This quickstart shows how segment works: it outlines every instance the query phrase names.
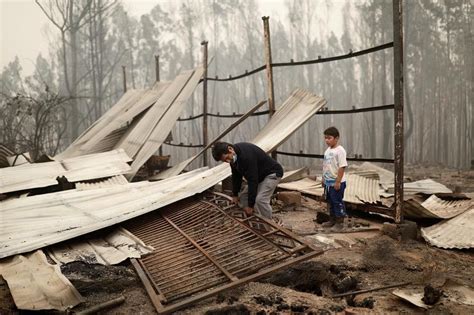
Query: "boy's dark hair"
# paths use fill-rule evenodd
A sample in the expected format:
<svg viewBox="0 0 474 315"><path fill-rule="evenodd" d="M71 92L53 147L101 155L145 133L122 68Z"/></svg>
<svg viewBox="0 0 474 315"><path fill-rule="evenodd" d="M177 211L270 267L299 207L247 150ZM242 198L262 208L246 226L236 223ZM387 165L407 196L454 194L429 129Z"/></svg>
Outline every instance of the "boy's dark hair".
<svg viewBox="0 0 474 315"><path fill-rule="evenodd" d="M334 127L330 127L328 128L324 131L324 135L331 136L335 137L335 138L340 136L339 133L338 129Z"/></svg>
<svg viewBox="0 0 474 315"><path fill-rule="evenodd" d="M235 147L231 144L226 142L217 142L213 145L212 150L212 155L215 161L220 161L220 160L222 156L223 155L228 153L228 148L229 146L233 148Z"/></svg>

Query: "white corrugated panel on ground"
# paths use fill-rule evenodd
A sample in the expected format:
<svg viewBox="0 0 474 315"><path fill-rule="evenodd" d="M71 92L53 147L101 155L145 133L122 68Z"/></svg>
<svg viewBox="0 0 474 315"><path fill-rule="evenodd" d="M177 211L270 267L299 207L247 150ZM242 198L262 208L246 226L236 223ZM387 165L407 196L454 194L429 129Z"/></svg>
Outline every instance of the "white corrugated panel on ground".
<svg viewBox="0 0 474 315"><path fill-rule="evenodd" d="M93 238L85 240L74 240L61 243L48 249L49 256L58 264L66 264L75 261L81 261L90 264L115 265L129 258L139 258L153 251L153 247L145 245L141 240L125 229L120 227L101 238Z"/></svg>
<svg viewBox="0 0 474 315"><path fill-rule="evenodd" d="M453 218L445 220L437 224L421 229L421 233L424 239L429 243L437 247L450 249L454 248L459 249L463 249L474 248L474 209L471 209Z"/></svg>
<svg viewBox="0 0 474 315"><path fill-rule="evenodd" d="M71 182L107 177L127 173L131 171L131 167L126 163L132 160L127 156L123 150L114 150L112 151L82 156L63 160L41 163L27 164L15 167L0 168L0 193L10 192L29 189L45 187L57 184L57 176L65 176Z"/></svg>
<svg viewBox="0 0 474 315"><path fill-rule="evenodd" d="M63 311L80 303L82 298L79 293L65 276L62 274L58 265L52 265L48 263L45 255L41 250L24 255L18 255L0 261L0 273L8 284L11 294L18 309L27 310L50 310L54 309Z"/></svg>
<svg viewBox="0 0 474 315"><path fill-rule="evenodd" d="M310 118L321 108L325 106L327 102L324 98L315 95L308 91L301 89L295 89L290 96L273 115L271 119L251 142L257 145L267 152L278 146L288 138L296 129ZM186 168L190 162L198 156L194 156L176 165L162 173L151 178L154 179L161 179L178 174Z"/></svg>
<svg viewBox="0 0 474 315"><path fill-rule="evenodd" d="M413 198L408 200L404 202L404 216L412 218L435 218L446 219L454 217L464 212L473 207L473 201L468 199L460 200L444 200L440 198L435 195L433 195L421 202L417 198Z"/></svg>
<svg viewBox="0 0 474 315"><path fill-rule="evenodd" d="M66 240L119 223L204 191L231 175L230 166L224 163L211 169L200 169L158 182L142 182L90 190L72 190L24 198L7 200L0 202L0 206L2 218L0 222L0 258L36 249ZM268 151L274 148L290 135L326 102L313 103L297 102L285 106L291 106L289 115L283 116L275 114L272 119L278 119L281 124L272 124L273 132L266 127L262 131L272 135L269 140L261 139ZM295 114L290 114L293 107Z"/></svg>

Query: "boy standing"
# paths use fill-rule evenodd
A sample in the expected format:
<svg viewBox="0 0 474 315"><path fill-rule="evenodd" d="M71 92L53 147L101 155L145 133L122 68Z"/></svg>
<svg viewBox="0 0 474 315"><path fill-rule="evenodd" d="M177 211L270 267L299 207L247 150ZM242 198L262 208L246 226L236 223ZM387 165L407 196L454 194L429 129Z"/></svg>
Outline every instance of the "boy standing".
<svg viewBox="0 0 474 315"><path fill-rule="evenodd" d="M325 190L326 200L328 200L330 211L330 221L323 223L322 227L332 227L332 230L341 230L343 227L344 218L347 216L345 206L343 201L344 193L346 186L346 182L344 174L345 169L348 165L346 159L346 151L342 146L338 144L339 138L339 131L334 127L329 127L324 132L325 143L329 146L328 147L324 154L323 171L322 183Z"/></svg>

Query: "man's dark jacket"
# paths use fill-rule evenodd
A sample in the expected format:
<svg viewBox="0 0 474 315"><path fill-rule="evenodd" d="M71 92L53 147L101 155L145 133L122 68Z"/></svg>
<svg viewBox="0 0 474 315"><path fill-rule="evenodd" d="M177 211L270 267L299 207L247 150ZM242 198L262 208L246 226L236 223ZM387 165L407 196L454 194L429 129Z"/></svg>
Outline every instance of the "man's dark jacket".
<svg viewBox="0 0 474 315"><path fill-rule="evenodd" d="M255 145L250 143L243 142L234 144L234 149L237 155L237 160L235 163L231 163L233 187L233 195L237 196L241 189L242 183L242 177L246 178L248 185L248 203L249 207L254 207L257 193L258 184L264 180L266 176L275 173L280 179L283 175L283 170L280 164L265 153L262 149Z"/></svg>

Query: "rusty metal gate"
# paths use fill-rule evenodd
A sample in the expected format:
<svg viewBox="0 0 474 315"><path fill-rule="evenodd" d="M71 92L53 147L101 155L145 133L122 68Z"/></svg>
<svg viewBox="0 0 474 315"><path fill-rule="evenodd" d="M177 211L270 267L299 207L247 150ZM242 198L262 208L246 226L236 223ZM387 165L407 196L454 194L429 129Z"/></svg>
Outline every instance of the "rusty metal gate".
<svg viewBox="0 0 474 315"><path fill-rule="evenodd" d="M322 250L304 242L300 238L270 221L257 216L246 218L244 213L231 205L224 196L212 194L199 199L188 199L128 222L125 227L147 244L155 248L154 252L141 259L131 260L154 305L159 313L169 313L222 291L256 279L284 267L307 259L322 253Z"/></svg>

